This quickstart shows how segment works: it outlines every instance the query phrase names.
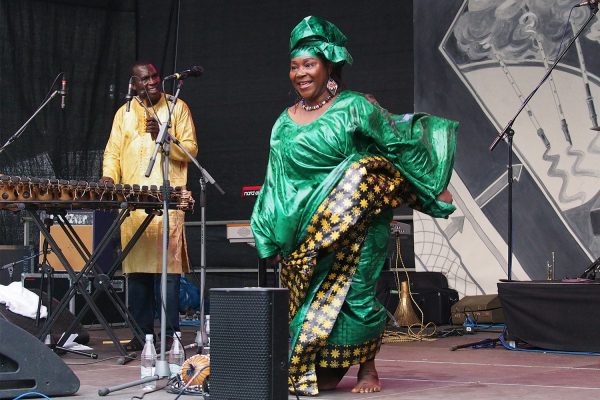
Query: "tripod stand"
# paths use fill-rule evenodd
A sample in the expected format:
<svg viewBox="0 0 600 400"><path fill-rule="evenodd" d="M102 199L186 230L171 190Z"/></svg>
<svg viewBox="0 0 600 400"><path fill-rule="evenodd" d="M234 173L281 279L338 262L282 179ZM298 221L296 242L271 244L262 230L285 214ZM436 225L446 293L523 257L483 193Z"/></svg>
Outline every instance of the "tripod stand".
<svg viewBox="0 0 600 400"><path fill-rule="evenodd" d="M197 353L201 354L208 343L208 337L206 327L205 305L204 301L206 274L206 253L205 249L206 229L206 217L205 213L206 207L206 181L212 182L222 195L226 194L202 166L194 159L196 165L202 173L202 176L199 181L201 187L200 198L201 220L200 218L201 236L201 256L200 265L201 269L200 284L200 328L197 332L196 339L196 343L198 347Z"/></svg>
<svg viewBox="0 0 600 400"><path fill-rule="evenodd" d="M171 124L171 117L183 85L183 80L179 80L175 95L172 100L172 105L169 110L169 116L166 123L162 126L156 140L155 150L145 175L149 177L157 154L160 148L162 152L162 168L164 197L163 246L163 260L161 282L161 297L163 304L166 296L167 255L169 236L169 218L167 210L168 189L170 186L168 176L170 143L174 143L200 171L202 175L200 179L201 190L200 195L201 221L201 260L200 315L200 335L202 343L199 343L199 349L208 343L205 324L204 305L204 290L206 266L205 263L205 219L206 197L206 182L213 184L221 194L226 194L216 182L212 176L205 170L191 153L180 143L178 139L171 135L168 130ZM157 361L156 372L159 376L168 376L168 365L164 359L166 341L164 340L166 336L166 313L164 307L161 307L161 330L160 369ZM165 375L159 375L165 369Z"/></svg>

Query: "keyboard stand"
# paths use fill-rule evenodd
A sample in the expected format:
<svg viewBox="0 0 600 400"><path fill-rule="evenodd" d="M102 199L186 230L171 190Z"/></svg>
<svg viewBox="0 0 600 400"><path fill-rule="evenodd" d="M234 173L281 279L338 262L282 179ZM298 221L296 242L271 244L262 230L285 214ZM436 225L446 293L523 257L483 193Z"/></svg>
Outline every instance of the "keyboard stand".
<svg viewBox="0 0 600 400"><path fill-rule="evenodd" d="M35 209L23 207L49 244L71 279L71 285L55 310L47 319L38 337L41 341L50 333L59 316L66 308L73 296L78 292L84 299L86 304L76 317L59 341L57 345L62 346L76 326L90 308L123 358L119 361L122 365L132 359L122 345L95 302L96 297L102 292L96 289L92 295L87 292L88 276L94 274L94 285L105 292L126 323L140 343L145 342L141 330L124 303L118 296L111 284L110 280L121 262L128 254L154 217L160 210L147 210L148 214L117 260L113 264L106 275L97 264L97 260L130 213L133 208L124 203L117 217L92 253L88 249L66 218L64 209L50 210L46 212L56 216L60 226L85 263L80 272L76 272L67 260L57 243L52 237L49 231L42 222Z"/></svg>

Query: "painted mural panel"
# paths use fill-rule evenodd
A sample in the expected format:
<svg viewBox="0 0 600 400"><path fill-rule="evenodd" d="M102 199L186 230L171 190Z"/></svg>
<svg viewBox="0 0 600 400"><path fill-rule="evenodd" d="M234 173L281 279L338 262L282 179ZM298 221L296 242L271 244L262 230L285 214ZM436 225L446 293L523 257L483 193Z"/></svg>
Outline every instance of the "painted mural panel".
<svg viewBox="0 0 600 400"><path fill-rule="evenodd" d="M600 24L588 6L572 7L578 3L569 0L473 0L460 2L441 36L435 39L443 59L452 72L450 78L461 82L478 107L494 128L494 132L462 132L461 146L469 146L469 138L491 143L496 132L501 132L571 40L577 31L590 20L588 25L514 122L514 169L516 182L523 175L532 192L540 192L544 201L534 205L521 198L515 207L535 209L536 218L526 216L515 223L515 230L528 223L539 225L537 241L553 240L571 242L591 261L600 255L600 130L596 110L600 105L600 67L596 60L600 50ZM503 213L486 211L489 206L504 210L492 204L496 196L506 190L507 175L497 172L497 179L483 179L475 173L461 174L467 168L493 169L493 165L476 165L465 159L457 159L458 170L450 184L459 209L451 219L444 221L434 220L422 215L415 215L415 253L423 269L445 271L461 294L493 293L498 279L506 276L507 247L505 234L500 234L498 217ZM546 263L552 259L548 251L542 253L533 246L522 245L513 262L513 279L526 279L544 278ZM564 262L563 275L573 275L585 266ZM560 227L558 240L556 232L544 231L544 224L552 220ZM463 113L452 116L460 120L473 117ZM436 259L433 242L440 246ZM534 241L530 238L523 238L520 244ZM502 144L497 150L504 152L506 147ZM485 135L476 139L472 135Z"/></svg>

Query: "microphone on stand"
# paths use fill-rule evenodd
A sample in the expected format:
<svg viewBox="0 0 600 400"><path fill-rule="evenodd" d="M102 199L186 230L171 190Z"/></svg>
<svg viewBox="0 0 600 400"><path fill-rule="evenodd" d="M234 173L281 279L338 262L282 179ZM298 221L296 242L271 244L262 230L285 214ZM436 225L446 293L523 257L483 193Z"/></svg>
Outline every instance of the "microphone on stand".
<svg viewBox="0 0 600 400"><path fill-rule="evenodd" d="M133 76L131 76L129 80L128 86L128 90L126 95L125 98L127 102L126 107L126 112L129 112L130 110L130 105L134 95L133 92Z"/></svg>
<svg viewBox="0 0 600 400"><path fill-rule="evenodd" d="M60 91L61 97L61 109L63 109L64 110L66 106L65 99L66 101L67 89L67 82L63 75L63 78L61 82L61 87Z"/></svg>
<svg viewBox="0 0 600 400"><path fill-rule="evenodd" d="M584 0L574 7L578 7L587 6L593 7L598 5L598 0Z"/></svg>
<svg viewBox="0 0 600 400"><path fill-rule="evenodd" d="M173 74L165 77L163 80L164 81L175 79L176 80L181 80L185 79L189 77L197 77L202 75L204 71L204 69L200 66L192 66L192 67L186 70L179 72Z"/></svg>

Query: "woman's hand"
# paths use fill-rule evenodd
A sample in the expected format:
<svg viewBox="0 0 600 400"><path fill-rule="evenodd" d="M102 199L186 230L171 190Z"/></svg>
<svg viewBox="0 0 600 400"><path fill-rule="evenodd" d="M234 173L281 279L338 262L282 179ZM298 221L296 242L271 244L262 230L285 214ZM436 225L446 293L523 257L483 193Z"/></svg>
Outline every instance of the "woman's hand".
<svg viewBox="0 0 600 400"><path fill-rule="evenodd" d="M453 198L451 193L447 188L443 190L436 198L441 201L446 203L451 204L453 203Z"/></svg>
<svg viewBox="0 0 600 400"><path fill-rule="evenodd" d="M271 267L277 265L282 259L282 258L281 254L276 254L272 256L266 258L266 263L268 267Z"/></svg>

